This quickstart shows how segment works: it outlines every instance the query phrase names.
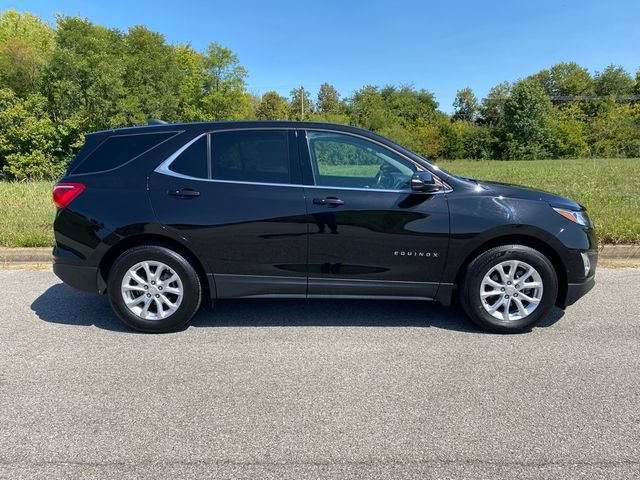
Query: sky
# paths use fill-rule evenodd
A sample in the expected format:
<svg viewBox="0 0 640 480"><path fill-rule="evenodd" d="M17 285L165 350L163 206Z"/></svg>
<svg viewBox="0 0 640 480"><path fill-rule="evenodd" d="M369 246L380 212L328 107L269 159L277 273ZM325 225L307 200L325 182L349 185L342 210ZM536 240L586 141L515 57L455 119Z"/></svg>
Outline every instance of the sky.
<svg viewBox="0 0 640 480"><path fill-rule="evenodd" d="M79 0L0 0L0 10L13 9L32 12L53 24L56 14L79 15L99 24L126 31L130 26L142 24L163 34L169 43L190 43L196 49L204 49L210 42L217 42L235 52L248 72L248 90L259 95L272 89L287 97L291 89L303 86L314 95L322 82L332 83L345 98L364 85L408 85L434 93L442 111L450 112L457 90L470 86L479 98L485 97L491 87L503 81L513 81L563 61L574 61L594 72L611 64L620 65L633 74L640 66L640 0L503 0L421 1L393 0L379 1L321 0L314 2L279 0L260 1L132 0L85 1Z"/></svg>

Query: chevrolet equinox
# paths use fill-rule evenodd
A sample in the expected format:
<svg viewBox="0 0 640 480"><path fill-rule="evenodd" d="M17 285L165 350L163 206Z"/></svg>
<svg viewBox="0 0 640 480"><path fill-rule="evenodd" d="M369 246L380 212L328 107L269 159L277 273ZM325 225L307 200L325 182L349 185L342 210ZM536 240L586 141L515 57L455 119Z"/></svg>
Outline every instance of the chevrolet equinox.
<svg viewBox="0 0 640 480"><path fill-rule="evenodd" d="M160 124L88 133L84 145L52 192L57 209L55 221L54 273L68 285L87 292L107 295L116 314L129 326L147 332L173 331L189 321L204 300L257 297L403 299L433 300L448 306L456 297L467 315L479 326L498 333L524 332L542 321L554 306L565 308L593 288L598 246L593 226L584 208L571 200L545 192L455 176L386 138L354 127L321 123L248 121L180 124Z"/></svg>

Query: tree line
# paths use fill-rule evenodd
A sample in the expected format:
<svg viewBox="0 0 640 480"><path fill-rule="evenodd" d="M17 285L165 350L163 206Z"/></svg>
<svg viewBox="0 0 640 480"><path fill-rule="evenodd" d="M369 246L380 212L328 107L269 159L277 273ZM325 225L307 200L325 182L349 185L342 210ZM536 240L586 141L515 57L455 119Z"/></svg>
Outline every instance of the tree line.
<svg viewBox="0 0 640 480"><path fill-rule="evenodd" d="M187 44L169 45L161 34L138 25L125 32L101 26L79 17L58 16L54 26L31 14L8 10L0 15L0 177L7 179L34 179L58 177L83 143L84 134L97 130L145 124L148 118L160 118L170 122L254 119L309 120L351 124L380 133L429 158L520 159L591 157L640 157L640 70L633 76L621 67L611 65L594 74L575 63L560 63L514 83L505 82L493 87L485 99L478 100L469 87L457 92L452 114L443 113L432 92L406 85L381 87L366 85L344 99L330 83L323 83L315 96L302 87L292 90L288 99L271 90L258 97L248 90L246 70L232 51L214 42L201 52Z"/></svg>

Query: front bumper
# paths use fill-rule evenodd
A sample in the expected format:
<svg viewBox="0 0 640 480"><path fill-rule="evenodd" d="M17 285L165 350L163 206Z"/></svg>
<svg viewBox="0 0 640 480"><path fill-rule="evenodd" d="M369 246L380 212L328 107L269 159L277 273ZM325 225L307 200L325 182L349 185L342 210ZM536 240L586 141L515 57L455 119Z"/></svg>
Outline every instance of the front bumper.
<svg viewBox="0 0 640 480"><path fill-rule="evenodd" d="M567 293L566 298L564 303L564 307L574 304L578 300L587 293L594 287L595 283L595 273L581 283L569 283L567 287Z"/></svg>
<svg viewBox="0 0 640 480"><path fill-rule="evenodd" d="M98 268L96 267L83 266L60 263L54 260L53 267L53 271L55 275L68 285L76 289L89 293L100 294L105 291L106 286Z"/></svg>

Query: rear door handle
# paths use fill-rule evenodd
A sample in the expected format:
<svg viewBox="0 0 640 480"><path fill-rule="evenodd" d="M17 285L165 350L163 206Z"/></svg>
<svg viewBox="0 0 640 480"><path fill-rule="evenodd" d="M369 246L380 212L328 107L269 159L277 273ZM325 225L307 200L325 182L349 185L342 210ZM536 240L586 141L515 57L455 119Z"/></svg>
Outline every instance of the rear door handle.
<svg viewBox="0 0 640 480"><path fill-rule="evenodd" d="M313 204L318 205L322 205L330 207L335 207L339 206L344 205L344 201L338 198L334 197L327 197L323 199L319 198L314 198L313 200Z"/></svg>
<svg viewBox="0 0 640 480"><path fill-rule="evenodd" d="M200 196L200 192L199 192L192 189L184 188L180 190L171 190L167 191L167 194L171 196L186 197L195 197Z"/></svg>

